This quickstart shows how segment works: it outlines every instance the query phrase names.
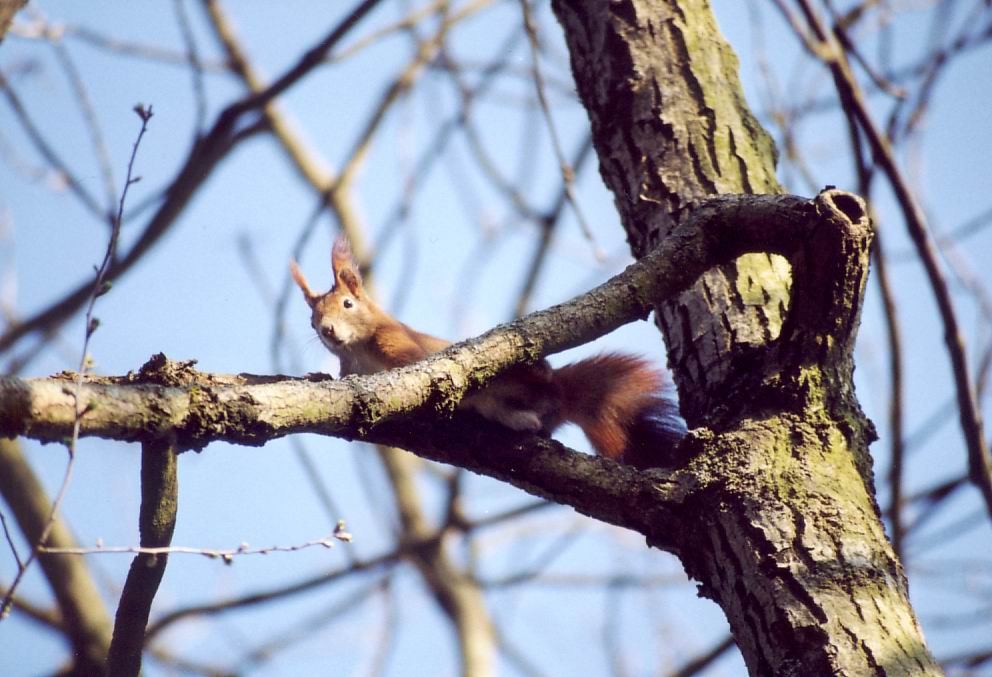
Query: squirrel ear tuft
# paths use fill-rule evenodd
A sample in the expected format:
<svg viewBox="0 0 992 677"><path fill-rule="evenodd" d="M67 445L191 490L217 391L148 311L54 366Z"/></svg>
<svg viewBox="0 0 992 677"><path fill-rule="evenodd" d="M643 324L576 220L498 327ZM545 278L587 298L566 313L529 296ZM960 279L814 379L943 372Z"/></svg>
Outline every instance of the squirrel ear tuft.
<svg viewBox="0 0 992 677"><path fill-rule="evenodd" d="M361 276L353 259L347 238L343 235L339 235L335 240L332 251L332 266L336 284L341 281L353 294L357 294L362 284Z"/></svg>
<svg viewBox="0 0 992 677"><path fill-rule="evenodd" d="M338 235L334 242L332 250L332 265L335 276L345 268L354 267L349 243L347 238L343 235Z"/></svg>
<svg viewBox="0 0 992 677"><path fill-rule="evenodd" d="M293 279L302 291L307 304L312 307L316 300L317 296L310 288L302 272L294 259L290 259L290 271Z"/></svg>

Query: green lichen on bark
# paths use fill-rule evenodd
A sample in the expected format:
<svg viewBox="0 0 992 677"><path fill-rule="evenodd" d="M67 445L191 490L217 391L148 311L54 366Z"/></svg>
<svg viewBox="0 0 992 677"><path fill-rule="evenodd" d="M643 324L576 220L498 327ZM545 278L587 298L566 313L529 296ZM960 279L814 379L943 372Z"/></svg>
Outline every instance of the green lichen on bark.
<svg viewBox="0 0 992 677"><path fill-rule="evenodd" d="M776 193L782 190L775 176L777 152L771 137L754 117L746 103L738 75L740 61L720 33L707 0L686 0L675 4L676 10L672 25L678 28L670 32L684 59L683 77L697 93L701 113L690 127L691 143L699 150L695 153L705 160L703 165L717 193Z"/></svg>
<svg viewBox="0 0 992 677"><path fill-rule="evenodd" d="M694 430L680 448L686 453L685 469L697 485L676 519L685 524L677 535L650 532L649 541L676 551L705 594L721 603L752 674L878 674L895 664L921 674L937 674L910 606L905 579L886 540L874 499L867 445L874 436L853 395L851 354L861 305L871 228L858 198L821 194L808 218L818 222L788 266L764 253L743 256L700 277L696 285L673 299L657 300L657 319L663 329L683 411L691 426L709 426L711 437ZM707 0L553 0L553 7L565 30L579 94L588 111L604 181L612 191L636 257L644 256L697 212L704 197L725 192L777 193L774 146L748 109L737 76L737 59L718 32ZM728 229L706 243L733 249L738 236Z"/></svg>
<svg viewBox="0 0 992 677"><path fill-rule="evenodd" d="M746 106L733 51L720 34L707 0L622 0L614 2L556 0L552 5L564 28L579 94L588 112L603 179L612 192L635 256L642 257L685 220L699 201L718 193L781 193L775 174L774 143ZM684 412L691 417L712 407L711 398L747 369L741 354L778 337L790 301L791 281L788 268L759 253L709 271L687 292L658 306L657 321L664 333Z"/></svg>
<svg viewBox="0 0 992 677"><path fill-rule="evenodd" d="M727 433L699 437L703 451L691 461L691 472L703 485L684 506L685 518L698 526L687 531L678 553L689 574L703 583L699 591L728 610L736 638L752 674L869 674L878 657L889 654L898 666L891 674L937 674L907 600L904 574L886 539L871 495L865 489L847 436L821 413L811 412L745 421ZM765 628L774 628L775 642L765 636Z"/></svg>
<svg viewBox="0 0 992 677"><path fill-rule="evenodd" d="M765 315L768 342L778 338L790 304L791 281L791 268L784 256L755 253L742 255L735 262L735 290L745 305L760 307Z"/></svg>

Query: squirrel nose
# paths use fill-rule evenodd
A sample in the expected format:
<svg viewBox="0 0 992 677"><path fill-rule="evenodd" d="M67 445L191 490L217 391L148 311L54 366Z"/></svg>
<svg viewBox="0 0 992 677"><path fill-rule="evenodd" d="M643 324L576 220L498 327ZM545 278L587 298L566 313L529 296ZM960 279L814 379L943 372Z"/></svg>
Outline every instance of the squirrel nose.
<svg viewBox="0 0 992 677"><path fill-rule="evenodd" d="M334 332L333 327L327 326L323 326L325 327L321 327L320 332L325 338L332 340L336 339Z"/></svg>

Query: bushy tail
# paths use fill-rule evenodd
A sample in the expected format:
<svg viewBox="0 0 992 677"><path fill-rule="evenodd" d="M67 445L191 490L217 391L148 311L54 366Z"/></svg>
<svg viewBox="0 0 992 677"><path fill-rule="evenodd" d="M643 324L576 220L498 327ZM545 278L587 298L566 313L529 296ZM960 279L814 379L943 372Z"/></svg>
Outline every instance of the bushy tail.
<svg viewBox="0 0 992 677"><path fill-rule="evenodd" d="M673 458L672 449L685 433L685 426L678 414L677 406L673 401L662 396L663 376L644 359L626 354L606 353L567 365L554 371L554 382L560 394L562 418L576 423L584 432L597 452L601 455L642 469L670 464Z"/></svg>

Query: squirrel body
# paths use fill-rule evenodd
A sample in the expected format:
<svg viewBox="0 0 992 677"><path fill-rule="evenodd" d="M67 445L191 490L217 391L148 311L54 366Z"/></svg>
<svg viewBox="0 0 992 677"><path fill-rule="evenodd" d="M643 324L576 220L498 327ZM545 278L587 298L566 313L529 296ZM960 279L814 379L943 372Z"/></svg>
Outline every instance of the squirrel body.
<svg viewBox="0 0 992 677"><path fill-rule="evenodd" d="M627 354L605 353L554 369L545 359L533 364L514 365L494 378L483 388L464 397L459 405L512 429L549 435L565 421L574 422L582 429L599 455L642 468L664 464L684 430L674 402L662 397L663 375L642 358ZM323 344L340 359L342 376L353 374L364 375L412 364L449 346L451 342L417 331L389 315L367 294L345 238L338 237L332 251L334 286L323 295L312 291L295 261L290 262L291 273L311 310L311 324Z"/></svg>

